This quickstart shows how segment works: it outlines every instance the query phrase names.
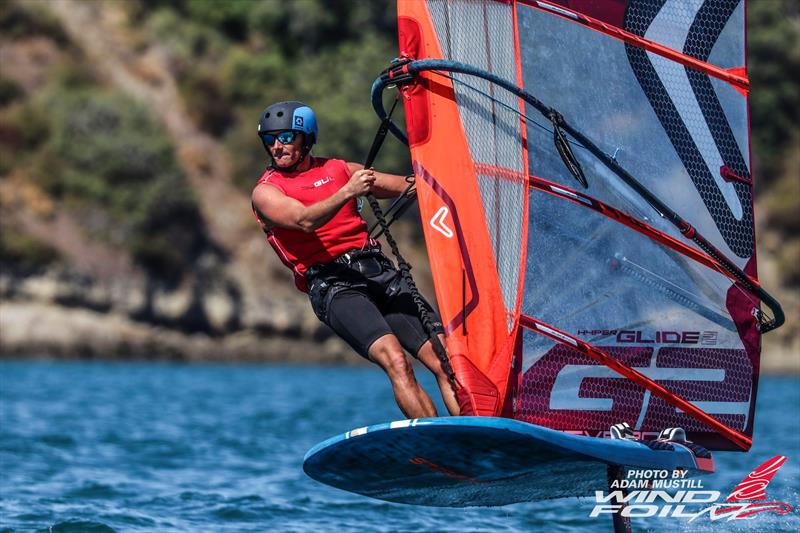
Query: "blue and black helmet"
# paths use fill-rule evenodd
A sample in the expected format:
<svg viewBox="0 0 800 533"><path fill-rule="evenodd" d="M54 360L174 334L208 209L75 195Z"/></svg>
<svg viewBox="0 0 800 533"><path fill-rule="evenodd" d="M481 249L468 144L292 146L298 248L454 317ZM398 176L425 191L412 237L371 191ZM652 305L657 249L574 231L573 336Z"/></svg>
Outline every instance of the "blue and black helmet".
<svg viewBox="0 0 800 533"><path fill-rule="evenodd" d="M312 109L304 103L297 101L286 101L273 104L266 108L261 115L258 126L258 134L260 139L264 133L274 133L287 130L298 131L304 133L304 148L307 153L316 142L318 133L318 129L316 117Z"/></svg>

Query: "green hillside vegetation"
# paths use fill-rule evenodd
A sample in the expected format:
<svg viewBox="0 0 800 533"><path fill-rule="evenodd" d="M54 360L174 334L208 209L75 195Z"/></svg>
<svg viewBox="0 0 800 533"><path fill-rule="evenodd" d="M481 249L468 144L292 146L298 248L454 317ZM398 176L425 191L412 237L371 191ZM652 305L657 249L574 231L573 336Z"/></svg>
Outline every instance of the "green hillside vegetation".
<svg viewBox="0 0 800 533"><path fill-rule="evenodd" d="M34 186L57 206L72 213L91 236L127 253L152 276L177 279L192 270L194 258L211 246L197 200L176 155L178 149L156 112L99 77L81 49L73 43L45 1L3 0L0 4L0 39L4 46L37 47L46 67L39 76L17 72L17 65L4 65L0 75L0 172L3 182L12 178ZM116 5L127 13L126 31L140 49L154 48L164 55L188 114L198 127L223 145L232 160L231 179L241 191L249 191L265 167L265 156L256 136L257 114L271 101L301 99L316 108L321 126L317 152L359 162L368 150L377 124L368 99L371 82L397 53L394 2L301 0L297 1L131 0ZM750 1L748 14L749 72L752 82L751 114L754 174L766 226L759 229L777 235L768 251L777 256L782 280L768 280L768 289L781 283L796 289L800 281L800 235L797 212L800 183L798 172L800 89L794 73L800 71L800 17L795 0ZM45 265L59 260L59 254L14 224L3 224L0 240L0 261L8 265ZM407 173L409 162L406 148L389 140L377 164L387 171ZM10 200L2 205L4 211L17 208Z"/></svg>
<svg viewBox="0 0 800 533"><path fill-rule="evenodd" d="M748 13L749 28L748 39L751 83L752 87L751 111L752 146L754 157L754 172L758 185L756 191L763 200L762 207L766 213L765 228L776 235L767 251L776 257L782 283L796 290L800 285L800 184L800 86L796 74L800 69L800 3L791 0L751 1Z"/></svg>
<svg viewBox="0 0 800 533"><path fill-rule="evenodd" d="M195 247L203 241L204 231L193 196L174 157L174 149L152 112L124 95L96 86L71 87L57 82L30 101L8 106L3 113L7 133L16 149L14 160L16 167L43 191L72 212L85 214L81 218L92 235L127 250L139 264L152 273L171 278L186 270Z"/></svg>
<svg viewBox="0 0 800 533"><path fill-rule="evenodd" d="M357 161L364 157L376 129L376 120L369 104L369 90L376 76L397 53L394 12L387 2L326 2L319 0L291 2L218 2L211 0L163 0L130 4L131 16L144 26L148 38L155 39L166 52L183 99L199 126L222 141L234 157L234 180L244 190L249 191L264 167L264 153L254 133L258 115L266 105L275 101L294 99L309 103L317 112L321 129L317 152ZM398 143L388 143L379 162L384 169L405 173L408 166L407 150Z"/></svg>

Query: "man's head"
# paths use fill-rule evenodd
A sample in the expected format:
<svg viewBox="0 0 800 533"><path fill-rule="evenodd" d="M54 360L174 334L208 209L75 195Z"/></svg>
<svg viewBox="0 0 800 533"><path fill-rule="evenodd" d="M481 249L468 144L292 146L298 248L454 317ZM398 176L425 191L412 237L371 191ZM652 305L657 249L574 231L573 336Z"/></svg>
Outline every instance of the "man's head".
<svg viewBox="0 0 800 533"><path fill-rule="evenodd" d="M297 101L288 101L274 104L266 108L259 119L258 134L264 147L272 160L272 166L285 170L292 171L304 160L317 140L318 129L315 114L309 106Z"/></svg>

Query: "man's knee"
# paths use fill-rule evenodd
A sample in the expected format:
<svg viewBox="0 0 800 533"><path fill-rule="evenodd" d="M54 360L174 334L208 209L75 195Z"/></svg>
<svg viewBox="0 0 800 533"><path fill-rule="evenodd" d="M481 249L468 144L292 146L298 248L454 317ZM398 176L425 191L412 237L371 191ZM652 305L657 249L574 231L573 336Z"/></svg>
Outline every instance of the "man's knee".
<svg viewBox="0 0 800 533"><path fill-rule="evenodd" d="M409 362L405 355L401 353L398 355L393 355L386 370L392 382L401 385L412 385L415 381L415 377L412 366Z"/></svg>
<svg viewBox="0 0 800 533"><path fill-rule="evenodd" d="M405 382L414 379L413 368L398 341L392 338L382 339L385 342L376 342L370 349L370 354L375 362L380 365L393 381Z"/></svg>

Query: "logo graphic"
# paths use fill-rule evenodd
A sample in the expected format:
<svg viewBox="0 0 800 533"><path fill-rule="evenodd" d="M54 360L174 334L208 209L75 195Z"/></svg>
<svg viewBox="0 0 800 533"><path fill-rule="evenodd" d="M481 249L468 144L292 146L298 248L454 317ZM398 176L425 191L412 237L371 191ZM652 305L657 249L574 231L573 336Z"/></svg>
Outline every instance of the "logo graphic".
<svg viewBox="0 0 800 533"><path fill-rule="evenodd" d="M766 488L774 475L787 460L786 456L778 455L768 460L743 479L733 490L725 501L734 503L718 504L710 506L699 513L690 521L707 512L712 521L726 517L730 520L739 519L747 519L759 513L773 511L779 514L786 514L792 511L792 506L783 502L766 502L752 503L751 500L766 500Z"/></svg>
<svg viewBox="0 0 800 533"><path fill-rule="evenodd" d="M316 181L313 184L315 188L324 185L333 181L333 177L327 176L326 177Z"/></svg>
<svg viewBox="0 0 800 533"><path fill-rule="evenodd" d="M294 125L297 127L302 128L304 123L304 120L302 116L298 115L294 116Z"/></svg>
<svg viewBox="0 0 800 533"><path fill-rule="evenodd" d="M448 238L452 238L454 234L452 229L445 224L444 220L447 216L449 214L449 210L446 206L442 206L434 215L430 221L431 228L432 227L441 233Z"/></svg>
<svg viewBox="0 0 800 533"><path fill-rule="evenodd" d="M740 483L728 497L726 501L762 500L766 498L765 490L774 475L787 460L786 456L776 456L763 464L743 479Z"/></svg>
<svg viewBox="0 0 800 533"><path fill-rule="evenodd" d="M660 517L687 518L690 523L705 514L711 521L753 519L757 514L770 511L783 516L793 511L792 506L784 502L770 501L753 501L766 499L765 489L774 475L788 459L784 456L778 455L765 462L742 480L727 497L724 503L719 503L721 493L714 490L704 490L702 480L685 478L687 472L682 470L628 470L625 479L615 480L610 486L611 492L595 491L596 504L589 517L597 517L603 514L619 514L625 517ZM707 504L701 511L693 511L686 507L692 504ZM669 488L682 489L673 494L663 490Z"/></svg>
<svg viewBox="0 0 800 533"><path fill-rule="evenodd" d="M522 385L529 392L522 413L535 423L535 417L558 417L563 429L572 429L596 427L597 409L608 414L608 420L630 420L633 427L680 427L693 432L707 431L693 417L669 406L641 388L623 387L624 378L604 365L587 360L586 356L560 343L551 348L524 373ZM671 346L651 344L642 346L630 345L609 350L609 354L646 376L672 388L675 393L692 399L696 406L713 415L722 415L736 427L746 427L749 418L752 368L745 356L724 349L686 345ZM698 368L698 361L707 361L704 367ZM591 394L585 394L587 386L595 391ZM536 330L549 334L537 324Z"/></svg>

